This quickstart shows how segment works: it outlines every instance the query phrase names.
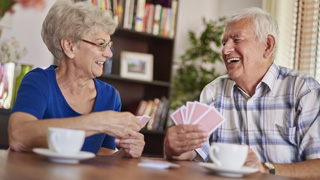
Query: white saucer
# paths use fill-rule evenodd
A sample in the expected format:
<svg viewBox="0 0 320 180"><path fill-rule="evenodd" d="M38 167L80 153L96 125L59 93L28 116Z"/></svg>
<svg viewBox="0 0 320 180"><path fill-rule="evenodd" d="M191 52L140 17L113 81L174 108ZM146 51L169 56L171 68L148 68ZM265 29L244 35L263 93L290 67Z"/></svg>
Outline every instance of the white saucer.
<svg viewBox="0 0 320 180"><path fill-rule="evenodd" d="M62 163L75 164L79 163L79 160L83 160L95 157L95 154L90 152L86 152L82 151L76 154L72 155L61 154L54 152L50 151L49 149L43 148L34 148L33 151L34 152L41 155L48 157L51 161L59 163Z"/></svg>
<svg viewBox="0 0 320 180"><path fill-rule="evenodd" d="M200 166L204 167L213 172L217 174L222 176L233 177L241 177L245 174L249 174L254 173L258 171L258 169L253 168L244 166L239 169L228 169L221 167L217 166L216 164L210 163L199 163Z"/></svg>

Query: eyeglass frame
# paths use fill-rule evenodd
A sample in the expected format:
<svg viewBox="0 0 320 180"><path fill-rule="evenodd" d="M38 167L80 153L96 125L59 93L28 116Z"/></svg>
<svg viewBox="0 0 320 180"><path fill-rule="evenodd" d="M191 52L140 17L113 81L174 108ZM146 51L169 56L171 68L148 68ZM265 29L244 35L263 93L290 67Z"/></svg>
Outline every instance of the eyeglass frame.
<svg viewBox="0 0 320 180"><path fill-rule="evenodd" d="M103 51L105 51L107 46L108 47L111 49L113 44L113 42L111 41L107 42L103 44L97 44L93 42L83 39L81 39L82 41L90 44L101 48L100 50Z"/></svg>

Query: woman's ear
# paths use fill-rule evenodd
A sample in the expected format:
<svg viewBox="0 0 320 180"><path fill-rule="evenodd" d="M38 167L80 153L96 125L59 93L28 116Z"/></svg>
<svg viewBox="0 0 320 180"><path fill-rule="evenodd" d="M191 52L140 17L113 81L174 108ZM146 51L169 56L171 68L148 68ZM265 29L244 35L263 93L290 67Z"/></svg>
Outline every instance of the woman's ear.
<svg viewBox="0 0 320 180"><path fill-rule="evenodd" d="M275 47L275 40L274 36L270 35L268 35L267 38L265 51L263 55L263 56L265 59L269 59L273 54Z"/></svg>
<svg viewBox="0 0 320 180"><path fill-rule="evenodd" d="M68 58L73 59L75 56L74 51L75 47L74 47L75 45L70 39L66 38L62 38L60 42L61 44L61 46L65 54Z"/></svg>

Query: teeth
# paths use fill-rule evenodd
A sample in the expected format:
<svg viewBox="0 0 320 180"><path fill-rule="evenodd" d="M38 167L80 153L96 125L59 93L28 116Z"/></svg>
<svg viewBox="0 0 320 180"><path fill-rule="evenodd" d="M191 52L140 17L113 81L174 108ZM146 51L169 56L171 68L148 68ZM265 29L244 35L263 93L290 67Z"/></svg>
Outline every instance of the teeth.
<svg viewBox="0 0 320 180"><path fill-rule="evenodd" d="M232 58L227 60L228 63L232 63L234 61L239 61L241 59L239 58Z"/></svg>
<svg viewBox="0 0 320 180"><path fill-rule="evenodd" d="M105 63L101 61L100 62L96 62L96 63L101 65Z"/></svg>

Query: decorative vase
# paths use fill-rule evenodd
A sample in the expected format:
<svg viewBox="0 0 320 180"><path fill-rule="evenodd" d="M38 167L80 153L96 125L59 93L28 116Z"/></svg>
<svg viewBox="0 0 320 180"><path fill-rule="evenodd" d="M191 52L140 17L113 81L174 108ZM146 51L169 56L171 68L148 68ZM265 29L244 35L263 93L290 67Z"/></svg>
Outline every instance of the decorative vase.
<svg viewBox="0 0 320 180"><path fill-rule="evenodd" d="M13 105L16 99L17 93L22 79L28 72L32 70L33 66L32 65L22 64L21 66L21 70L19 75L17 76L14 89L14 94L12 95L14 95L13 99L12 103L13 101L12 105Z"/></svg>
<svg viewBox="0 0 320 180"><path fill-rule="evenodd" d="M11 104L13 96L14 75L15 69L15 63L13 62L8 62L6 63L0 63L0 108L9 109L11 108Z"/></svg>

